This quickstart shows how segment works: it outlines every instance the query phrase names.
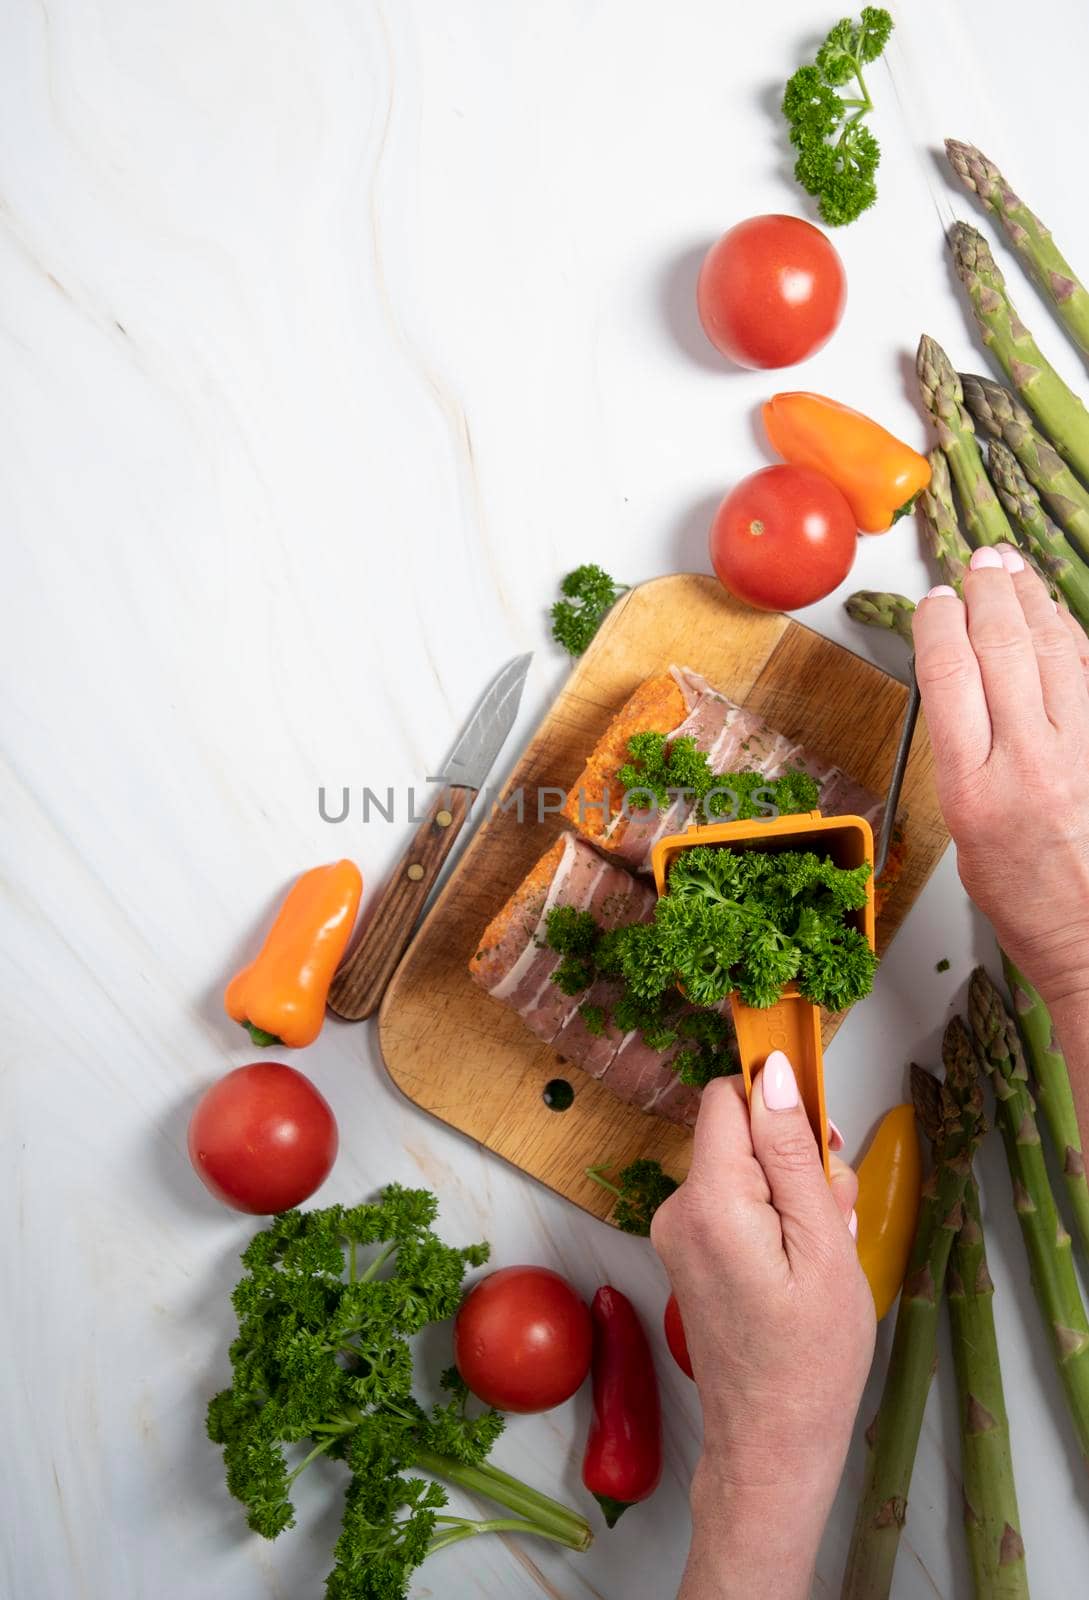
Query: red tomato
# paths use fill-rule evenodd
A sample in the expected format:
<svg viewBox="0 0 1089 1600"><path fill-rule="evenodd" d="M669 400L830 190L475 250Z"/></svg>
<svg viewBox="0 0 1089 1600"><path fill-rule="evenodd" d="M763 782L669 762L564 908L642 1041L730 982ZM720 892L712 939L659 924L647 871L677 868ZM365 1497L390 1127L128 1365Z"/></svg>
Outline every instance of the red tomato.
<svg viewBox="0 0 1089 1600"><path fill-rule="evenodd" d="M454 1357L460 1376L477 1397L500 1411L525 1413L545 1411L564 1402L582 1385L589 1371L592 1348L592 1327L589 1309L570 1284L557 1273L539 1266L504 1267L488 1276L471 1290L458 1312L454 1328Z"/></svg>
<svg viewBox="0 0 1089 1600"><path fill-rule="evenodd" d="M667 1303L664 1318L664 1328L667 1345L676 1364L688 1378L693 1379L694 1374L679 1306L675 1296L671 1294Z"/></svg>
<svg viewBox="0 0 1089 1600"><path fill-rule="evenodd" d="M699 317L709 339L720 352L746 368L775 368L792 365L809 357L825 344L841 320L846 298L846 279L841 259L825 234L805 220L787 215L763 215L747 219L726 232L708 252L701 267L697 289Z"/></svg>
<svg viewBox="0 0 1089 1600"><path fill-rule="evenodd" d="M195 1108L188 1129L188 1150L193 1167L208 1189L228 1206L252 1214L270 1214L295 1207L314 1193L328 1175L338 1151L337 1123L326 1100L304 1075L291 1066L271 1061L263 1061L233 1070L207 1090Z"/></svg>
<svg viewBox="0 0 1089 1600"><path fill-rule="evenodd" d="M776 464L756 472L740 482L723 500L714 518L710 535L710 556L716 574L730 593L753 607L769 610L794 610L823 598L842 582L852 567L858 543L855 518L844 495L824 476L808 468Z"/></svg>

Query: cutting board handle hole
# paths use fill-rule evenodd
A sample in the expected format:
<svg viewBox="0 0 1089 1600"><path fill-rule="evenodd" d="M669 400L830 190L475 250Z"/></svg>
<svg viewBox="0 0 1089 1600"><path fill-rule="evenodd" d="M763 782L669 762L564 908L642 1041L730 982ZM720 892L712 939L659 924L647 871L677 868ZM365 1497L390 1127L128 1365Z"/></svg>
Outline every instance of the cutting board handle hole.
<svg viewBox="0 0 1089 1600"><path fill-rule="evenodd" d="M570 1082L562 1078L556 1078L549 1081L544 1088L542 1096L544 1103L548 1109L554 1112L562 1112L568 1110L574 1102L575 1092Z"/></svg>

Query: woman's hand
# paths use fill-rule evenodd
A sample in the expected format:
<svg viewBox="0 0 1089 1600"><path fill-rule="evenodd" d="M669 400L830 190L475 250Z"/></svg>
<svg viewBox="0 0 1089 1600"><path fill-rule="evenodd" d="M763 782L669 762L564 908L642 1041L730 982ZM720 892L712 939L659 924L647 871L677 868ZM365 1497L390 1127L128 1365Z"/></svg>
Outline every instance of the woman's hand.
<svg viewBox="0 0 1089 1600"><path fill-rule="evenodd" d="M916 670L935 758L939 800L957 849L958 867L965 889L995 927L1000 942L1052 1006L1089 992L1089 640L1073 618L1055 606L1041 582L1010 546L976 550L964 582L964 602L947 586L937 588L919 605L914 622Z"/></svg>
<svg viewBox="0 0 1089 1600"><path fill-rule="evenodd" d="M655 1215L651 1234L678 1297L704 1415L704 1451L693 1484L694 1535L682 1600L720 1600L764 1594L782 1600L807 1597L819 1540L840 1478L859 1401L872 1358L875 1327L873 1300L859 1264L848 1218L858 1189L852 1172L837 1162L833 1185L827 1184L790 1063L776 1050L755 1083L750 1113L738 1078L714 1080L704 1091L688 1179Z"/></svg>

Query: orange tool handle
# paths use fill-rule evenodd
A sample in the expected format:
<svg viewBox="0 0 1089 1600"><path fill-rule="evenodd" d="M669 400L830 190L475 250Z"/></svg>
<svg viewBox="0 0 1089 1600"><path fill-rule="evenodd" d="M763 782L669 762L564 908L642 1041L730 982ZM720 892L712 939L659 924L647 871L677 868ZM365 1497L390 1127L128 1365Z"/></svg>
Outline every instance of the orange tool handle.
<svg viewBox="0 0 1089 1600"><path fill-rule="evenodd" d="M820 1010L791 984L785 988L775 1005L765 1008L748 1007L734 992L729 996L746 1092L751 1100L753 1078L773 1049L782 1049L792 1063L802 1101L821 1152L825 1174L830 1174ZM699 826L658 841L651 855L658 894L668 893L669 868L679 852L698 844L735 848L792 849L824 851L840 866L850 868L865 862L874 867L873 833L866 819L851 815L826 817L816 811L765 820L746 820ZM871 875L866 907L856 915L857 924L873 950L875 943L873 880Z"/></svg>
<svg viewBox="0 0 1089 1600"><path fill-rule="evenodd" d="M750 1102L755 1075L774 1049L782 1050L791 1062L799 1088L800 1096L819 1147L826 1177L830 1175L827 1116L824 1084L820 1010L790 985L773 1006L762 1008L749 1007L734 993L730 996L732 1017L736 1033L746 1094Z"/></svg>

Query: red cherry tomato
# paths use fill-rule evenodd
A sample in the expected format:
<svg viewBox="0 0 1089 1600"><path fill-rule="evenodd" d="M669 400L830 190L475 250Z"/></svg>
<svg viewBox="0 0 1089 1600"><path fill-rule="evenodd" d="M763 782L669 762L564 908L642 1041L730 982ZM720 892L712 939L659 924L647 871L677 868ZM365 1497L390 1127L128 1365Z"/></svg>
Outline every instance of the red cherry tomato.
<svg viewBox="0 0 1089 1600"><path fill-rule="evenodd" d="M667 1344L675 1363L688 1378L695 1379L679 1306L675 1296L671 1294L666 1306L664 1318L664 1327Z"/></svg>
<svg viewBox="0 0 1089 1600"><path fill-rule="evenodd" d="M828 340L842 317L846 296L846 278L839 255L822 231L800 218L783 215L765 215L748 218L725 233L709 251L701 267L697 289L698 314L707 336L720 352L746 368L776 368L795 364L811 356Z"/></svg>
<svg viewBox="0 0 1089 1600"><path fill-rule="evenodd" d="M844 495L824 476L808 468L775 464L744 478L725 498L714 517L710 537L710 555L715 572L730 594L758 609L786 611L809 605L834 590L848 576L858 544L855 518Z"/></svg>
<svg viewBox="0 0 1089 1600"><path fill-rule="evenodd" d="M589 1371L592 1348L592 1327L589 1309L570 1284L557 1273L539 1266L501 1268L477 1284L465 1298L454 1324L454 1355L457 1369L470 1390L483 1401L501 1411L525 1413L545 1411L566 1401L583 1383Z"/></svg>
<svg viewBox="0 0 1089 1600"><path fill-rule="evenodd" d="M296 1206L313 1194L329 1173L338 1150L337 1124L327 1101L305 1075L288 1065L264 1060L232 1071L206 1091L194 1110L188 1129L188 1150L193 1167L208 1189L226 1205L250 1214L271 1214Z"/></svg>

